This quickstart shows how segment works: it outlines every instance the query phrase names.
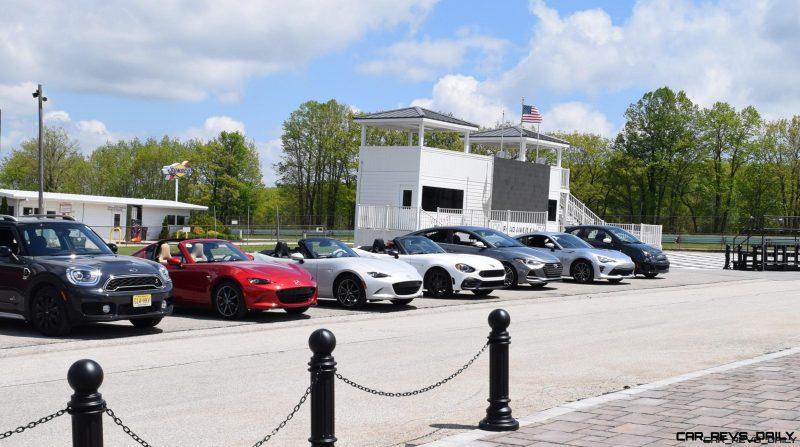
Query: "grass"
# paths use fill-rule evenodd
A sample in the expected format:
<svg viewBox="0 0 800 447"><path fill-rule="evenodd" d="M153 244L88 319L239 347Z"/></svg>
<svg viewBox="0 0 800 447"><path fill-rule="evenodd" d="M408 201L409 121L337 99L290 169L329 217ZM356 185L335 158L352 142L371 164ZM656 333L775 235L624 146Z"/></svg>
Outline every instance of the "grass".
<svg viewBox="0 0 800 447"><path fill-rule="evenodd" d="M664 242L662 245L662 249L667 250L702 251L725 251L725 246L721 244L703 243L693 243L689 244L685 243Z"/></svg>

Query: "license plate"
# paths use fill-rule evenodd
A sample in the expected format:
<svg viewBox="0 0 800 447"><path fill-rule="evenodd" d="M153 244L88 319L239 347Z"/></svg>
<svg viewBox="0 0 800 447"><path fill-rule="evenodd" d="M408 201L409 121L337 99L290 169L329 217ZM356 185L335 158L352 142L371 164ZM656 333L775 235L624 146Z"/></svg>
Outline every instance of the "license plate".
<svg viewBox="0 0 800 447"><path fill-rule="evenodd" d="M151 306L152 302L150 294L145 294L141 295L133 295L132 303L133 307L146 307Z"/></svg>

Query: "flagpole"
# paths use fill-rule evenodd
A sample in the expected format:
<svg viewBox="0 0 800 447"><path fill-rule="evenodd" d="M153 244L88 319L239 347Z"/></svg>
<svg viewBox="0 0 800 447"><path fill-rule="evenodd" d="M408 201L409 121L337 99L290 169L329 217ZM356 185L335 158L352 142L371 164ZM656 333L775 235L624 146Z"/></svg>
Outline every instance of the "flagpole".
<svg viewBox="0 0 800 447"><path fill-rule="evenodd" d="M501 131L501 143L500 152L501 156L504 156L503 149L504 151L504 137L503 139L504 133L504 121L505 123L504 114L504 109L503 107L502 116L500 129Z"/></svg>
<svg viewBox="0 0 800 447"><path fill-rule="evenodd" d="M538 163L539 155L539 149L540 135L541 137L540 130L540 126L541 122L537 123L537 137L536 154L536 158L535 162Z"/></svg>

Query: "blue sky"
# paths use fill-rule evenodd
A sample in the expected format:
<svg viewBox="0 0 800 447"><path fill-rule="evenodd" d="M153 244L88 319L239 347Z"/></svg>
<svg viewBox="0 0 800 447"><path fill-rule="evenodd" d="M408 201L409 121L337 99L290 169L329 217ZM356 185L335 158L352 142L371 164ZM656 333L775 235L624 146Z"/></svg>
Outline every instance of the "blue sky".
<svg viewBox="0 0 800 447"><path fill-rule="evenodd" d="M686 91L701 107L725 100L738 108L753 104L770 120L796 115L800 89L795 88L800 60L800 3L791 0L762 2L666 0L592 1L364 0L268 2L254 0L233 2L176 0L156 2L114 0L105 2L4 0L0 20L0 108L3 114L1 156L36 134L36 104L30 95L38 81L45 85L47 124L63 126L87 153L107 140L168 136L209 139L222 130L243 130L259 149L267 184L275 183L271 166L280 156L281 123L303 101L335 99L365 112L420 104L488 126L499 120L504 110L508 119L518 119L521 95L544 114L543 130L595 132L612 137L624 123L624 109L647 91L666 85Z"/></svg>

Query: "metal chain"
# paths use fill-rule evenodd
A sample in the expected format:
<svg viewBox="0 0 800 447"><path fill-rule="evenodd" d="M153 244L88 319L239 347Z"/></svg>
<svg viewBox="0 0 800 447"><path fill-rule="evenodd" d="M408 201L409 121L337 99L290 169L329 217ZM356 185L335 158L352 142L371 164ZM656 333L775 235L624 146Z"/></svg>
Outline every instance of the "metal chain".
<svg viewBox="0 0 800 447"><path fill-rule="evenodd" d="M471 366L476 359L484 352L489 345L488 341L468 362L451 375L439 381L432 385L416 390L405 392L386 392L370 388L359 384L349 379L338 373L336 373L336 377L351 386L362 391L385 397L402 397L415 396L429 391L443 385L453 379Z"/></svg>
<svg viewBox="0 0 800 447"><path fill-rule="evenodd" d="M119 419L111 409L106 409L105 413L112 418L115 424L121 427L123 431L135 441L144 447L153 447L139 436L135 433Z"/></svg>
<svg viewBox="0 0 800 447"><path fill-rule="evenodd" d="M311 392L313 387L318 381L320 373L319 370L315 375L311 383L293 409L281 423L269 434L259 441L255 443L253 447L259 447L267 442L281 430L295 415L300 409L307 399Z"/></svg>
<svg viewBox="0 0 800 447"><path fill-rule="evenodd" d="M15 434L23 433L26 430L34 428L39 425L46 423L57 417L61 416L67 412L69 408L65 408L54 413L22 426L17 427L16 429L5 432L0 434L0 440L5 439Z"/></svg>

